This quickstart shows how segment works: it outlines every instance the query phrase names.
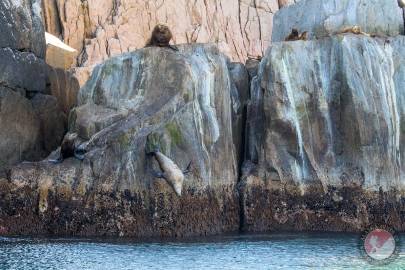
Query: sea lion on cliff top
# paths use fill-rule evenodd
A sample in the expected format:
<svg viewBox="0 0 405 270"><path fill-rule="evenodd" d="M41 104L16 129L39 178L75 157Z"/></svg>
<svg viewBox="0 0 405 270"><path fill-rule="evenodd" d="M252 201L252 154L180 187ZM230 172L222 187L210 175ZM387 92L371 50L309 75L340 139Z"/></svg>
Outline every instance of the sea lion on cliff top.
<svg viewBox="0 0 405 270"><path fill-rule="evenodd" d="M78 135L75 133L67 133L64 138L61 144L60 153L59 157L56 159L50 159L49 161L55 164L61 163L64 160L71 157L74 157L80 160L84 159L85 150L78 147L77 148Z"/></svg>
<svg viewBox="0 0 405 270"><path fill-rule="evenodd" d="M153 155L158 163L160 168L162 172L160 173L153 171L154 176L158 178L162 178L166 180L173 189L178 196L181 196L183 182L186 174L190 171L191 161L184 171L183 171L169 158L160 152L158 151L154 151L147 154Z"/></svg>
<svg viewBox="0 0 405 270"><path fill-rule="evenodd" d="M297 29L293 28L291 32L285 39L285 41L292 41L303 40L307 40L307 38L308 32L306 31L300 34L299 33Z"/></svg>
<svg viewBox="0 0 405 270"><path fill-rule="evenodd" d="M151 35L150 39L146 43L145 47L151 47L155 46L160 47L167 47L176 51L178 51L178 48L169 44L169 43L173 36L168 26L161 24L157 24L154 28Z"/></svg>

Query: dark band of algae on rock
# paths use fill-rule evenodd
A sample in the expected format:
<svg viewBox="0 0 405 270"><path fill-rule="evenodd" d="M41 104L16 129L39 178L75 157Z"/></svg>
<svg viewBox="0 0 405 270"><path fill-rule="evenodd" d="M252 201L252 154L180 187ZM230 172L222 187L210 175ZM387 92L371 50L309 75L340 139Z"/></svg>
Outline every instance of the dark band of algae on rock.
<svg viewBox="0 0 405 270"><path fill-rule="evenodd" d="M405 216L405 179L403 159L405 155L405 63L403 17L396 0L389 0L383 8L375 1L362 5L357 0L303 0L282 10L275 16L274 41L280 41L293 27L304 26L309 33L309 41L274 42L262 60L256 77L252 78L249 98L248 73L242 65L229 63L214 45L195 44L178 46L179 52L165 48L145 48L110 59L96 67L90 79L80 91L76 107L69 113L69 131L78 134L86 151L85 159L81 161L71 158L55 165L46 161L21 163L7 169L0 176L0 233L4 235L22 234L105 235L142 237L157 236L190 236L242 231L303 230L343 231L360 231L372 225L387 225L404 232ZM192 171L185 179L181 196L177 196L165 180L156 179L151 172L159 169L155 160L145 153L157 148L183 169L192 160ZM358 24L365 30L382 37L376 38L348 34L334 35L340 28ZM307 17L320 19L294 25L287 24ZM366 21L373 13L378 27L368 26ZM300 16L302 12L322 12L317 16ZM10 121L0 112L0 123ZM249 104L245 115L245 104Z"/></svg>

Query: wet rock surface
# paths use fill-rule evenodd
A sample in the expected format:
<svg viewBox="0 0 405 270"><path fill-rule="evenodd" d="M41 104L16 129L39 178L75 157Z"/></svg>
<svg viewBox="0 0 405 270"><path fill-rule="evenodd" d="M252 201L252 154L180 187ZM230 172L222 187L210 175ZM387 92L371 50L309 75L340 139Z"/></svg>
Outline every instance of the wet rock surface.
<svg viewBox="0 0 405 270"><path fill-rule="evenodd" d="M352 35L341 35L321 40L274 43L261 63L258 76L252 82L251 104L248 110L248 130L252 131L248 140L248 156L253 164L242 180L241 184L246 230L298 229L303 230L361 230L378 221L403 231L404 219L404 166L401 158L405 153L402 143L404 134L403 123L403 56L402 52L403 36L387 39L373 39L368 37Z"/></svg>
<svg viewBox="0 0 405 270"><path fill-rule="evenodd" d="M215 46L207 45L179 46L180 52L165 48L147 48L111 59L96 68L90 80L80 91L78 105L70 114L69 131L78 133L87 152L83 161L72 158L67 159L61 164L53 165L46 161L22 164L12 169L7 178L0 182L4 185L1 219L10 234L118 235L125 236L180 236L214 234L235 231L239 229L239 202L236 190L237 176L236 152L232 132L231 83L226 59ZM160 170L153 158L146 153L156 147L183 170L191 160L192 168L184 181L182 195L178 196L164 179L155 178L153 172ZM30 220L31 227L19 221Z"/></svg>
<svg viewBox="0 0 405 270"><path fill-rule="evenodd" d="M275 180L264 181L262 177L251 175L242 181L240 188L241 192L241 206L243 213L241 230L245 232L292 231L324 231L347 232L362 232L373 227L389 228L401 232L405 231L404 222L405 201L402 193L392 190L387 192L379 191L370 191L358 186L346 186L342 187L328 186L327 192L320 186L312 185L304 194L296 184L288 184Z"/></svg>
<svg viewBox="0 0 405 270"><path fill-rule="evenodd" d="M405 84L405 37L397 35L403 32L403 17L397 17L398 4L390 1L382 8L380 1L277 1L283 8L276 16L274 40L281 40L296 25L308 27L311 41L274 42L263 58L252 56L245 65L231 62L215 44L178 45L179 51L154 47L141 49L106 59L134 48L126 38L131 24L121 20L133 17L131 4L124 1L105 9L95 9L91 1L66 0L61 2L44 1L53 7L44 15L53 32L61 31L70 45L77 44L81 52L79 68L72 73L43 66L43 56L34 48L26 51L19 45L0 49L0 54L9 64L0 63L0 178L0 234L153 237L183 237L240 231L257 232L277 230L320 231L362 231L370 226L387 225L399 231L405 231L405 180L403 159L405 152ZM36 162L22 162L42 159L61 142L68 117L68 133L78 135L73 144L85 153L82 161L70 156L57 165L46 160ZM171 166L161 166L151 153L159 151L182 171L191 163L190 172L186 173L181 191L173 191L173 183L160 177ZM376 32L378 37L348 34L333 35L335 31L347 25L359 25L367 32ZM25 5L11 8L10 12L36 11L23 0L0 4L0 14L9 3ZM242 3L248 7L248 19L256 9L268 11L265 3ZM61 150L57 148L48 158L57 159ZM92 76L78 93L79 84L83 84L93 69ZM364 21L366 17L375 22L372 27ZM192 42L206 34L198 32ZM61 15L60 25L53 19ZM133 37L140 42L141 33ZM36 28L34 22L24 24ZM149 33L149 26L140 32ZM244 46L242 56L249 52ZM241 8L239 16L246 16Z"/></svg>

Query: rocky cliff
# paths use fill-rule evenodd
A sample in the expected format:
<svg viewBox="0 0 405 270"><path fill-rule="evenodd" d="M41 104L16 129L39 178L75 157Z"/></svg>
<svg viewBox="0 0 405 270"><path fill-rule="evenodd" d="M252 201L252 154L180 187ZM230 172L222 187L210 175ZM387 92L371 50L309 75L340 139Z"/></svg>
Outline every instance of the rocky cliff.
<svg viewBox="0 0 405 270"><path fill-rule="evenodd" d="M175 43L217 42L233 59L245 60L247 55L262 55L267 46L271 36L271 26L273 14L278 10L279 4L277 0L255 1L226 0L216 1L161 1L163 2L130 0L121 1L111 0L96 1L64 0L45 0L44 4L44 19L47 30L53 34L62 36L64 41L83 53L78 63L82 66L86 66L101 62L109 57L144 46L154 25L160 22L168 24L173 31ZM286 5L289 1L280 1L280 5Z"/></svg>
<svg viewBox="0 0 405 270"><path fill-rule="evenodd" d="M45 51L45 38L40 14L41 10L39 1L17 1L6 0L0 2L0 126L0 175L5 167L17 163L23 160L38 160L43 158L59 145L64 133L64 116L58 108L56 99L50 96L45 96L47 76L46 65L44 61Z"/></svg>
<svg viewBox="0 0 405 270"><path fill-rule="evenodd" d="M250 59L245 65L231 62L215 44L198 44L178 45L179 51L155 47L139 49L110 58L98 65L75 99L79 84L71 75L60 70L47 71L43 80L43 54L23 51L19 45L7 45L6 53L16 55L6 58L12 65L3 63L0 98L1 150L0 160L8 162L0 176L0 234L106 235L142 237L204 235L238 231L305 230L338 231L361 231L372 225L387 225L399 231L405 231L405 180L403 158L405 151L404 91L405 75L403 16L396 0L389 0L383 7L379 1L344 0L302 0L279 11L275 17L272 43L261 62ZM47 160L9 166L29 158L18 155L18 147L27 147L27 153L38 153L36 146L44 153L54 150L62 129L53 123L64 123L58 119L60 105L69 116L68 132L77 135L76 147L85 153L82 161L72 157L56 165ZM168 180L158 177L164 168L150 152L158 151L182 170L191 165L178 196ZM29 21L37 6L35 1L20 6L14 1L0 6L5 18L15 11ZM309 33L307 41L283 42L284 37L294 26ZM362 26L363 34L337 34L341 30L354 25ZM75 1L57 1L57 9ZM121 12L126 2L121 2L112 9ZM48 158L57 158L61 151L57 148ZM16 28L9 31L15 38L21 33ZM20 135L35 134L23 140L18 139ZM79 7L90 9L90 0ZM303 12L318 12L310 16L302 16ZM24 22L32 27L39 24ZM287 4L294 1L278 1Z"/></svg>
<svg viewBox="0 0 405 270"><path fill-rule="evenodd" d="M43 4L45 29L49 32L60 37L66 43L80 52L75 66L74 73L82 86L89 77L93 66L113 56L139 48L143 48L153 28L158 23L166 23L172 30L175 44L190 43L215 43L219 46L220 50L233 60L244 62L248 55L256 57L262 56L271 39L272 22L275 12L281 7L299 1L295 0L227 0L216 1L212 0L189 1L187 0L173 1L111 0L44 0Z"/></svg>
<svg viewBox="0 0 405 270"><path fill-rule="evenodd" d="M279 229L308 230L362 230L370 224L387 224L399 230L404 230L405 191L404 162L404 82L404 36L398 36L403 30L403 18L396 1L384 1L383 8L380 1L367 1L366 5L357 1L311 1L307 0L282 10L276 15L273 36L278 41L287 33L287 28L300 26L302 31L307 30L314 41L274 42L261 62L258 76L252 83L248 122L248 157L250 161L245 164L245 175L241 183L243 194L244 228L249 231L275 230ZM377 33L378 38L371 38L367 34L357 35L350 34L336 35L330 34L349 25L360 25L367 31ZM320 12L312 22L302 15L304 10Z"/></svg>
<svg viewBox="0 0 405 270"><path fill-rule="evenodd" d="M180 52L165 48L147 48L110 59L95 69L92 76L79 93L79 105L70 114L69 132L77 132L87 153L83 162L71 158L58 165L51 164L46 160L39 163L27 163L13 168L9 173L8 178L1 181L3 198L0 213L3 227L10 233L25 234L50 233L54 234L143 236L176 236L201 235L233 231L237 231L239 227L239 203L236 187L238 177L237 150L233 142L231 95L231 81L228 70L227 60L214 45L179 46ZM191 160L191 172L186 177L181 196L177 196L165 180L156 178L153 172L160 171L155 159L146 153L157 148L183 170ZM235 104L242 102L234 100Z"/></svg>

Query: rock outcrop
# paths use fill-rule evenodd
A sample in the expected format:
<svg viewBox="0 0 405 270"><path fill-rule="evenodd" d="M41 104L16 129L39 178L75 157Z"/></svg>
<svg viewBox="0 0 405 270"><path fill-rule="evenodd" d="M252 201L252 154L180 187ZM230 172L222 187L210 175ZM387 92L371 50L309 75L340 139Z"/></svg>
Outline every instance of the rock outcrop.
<svg viewBox="0 0 405 270"><path fill-rule="evenodd" d="M145 48L108 58L134 48L145 41L152 27L174 9L169 2L155 8L151 2L125 1L96 1L104 9L98 9L93 1L47 0L45 16L47 27L81 52L76 74L44 66L42 44L27 43L24 36L19 42L18 35L29 35L30 31L13 34L13 42L0 49L0 56L8 62L0 62L0 225L3 234L105 235L139 237L171 236L178 237L214 234L241 230L251 232L275 230L358 231L374 225L386 225L405 232L405 171L403 159L405 154L405 41L402 14L396 0L378 1L345 0L277 1L275 6L287 6L277 13L273 39L281 41L294 26L309 32L308 41L274 42L263 58L251 56L245 65L232 62L221 51L220 41L232 43L235 58L247 55L259 39L262 50L264 37L248 39L249 28L257 23L264 30L263 21L251 22L233 22L233 18L260 18L260 10L271 17L273 10L268 2L240 3L225 11L221 5L226 2L184 4L184 16L168 16L177 26L177 37L192 43L208 36L219 44L178 45L179 51L155 47ZM56 165L48 161L24 162L2 171L6 167L24 160L37 160L53 150L64 135L65 125L64 119L67 114L69 136L85 158L81 160L71 157ZM0 5L0 15L10 12L28 20L36 15L37 2L7 1ZM374 35L335 34L342 28L356 25ZM173 166L176 174L169 181L156 177ZM177 20L191 20L194 30L190 33ZM147 25L139 24L138 18L151 10ZM94 70L90 79L76 75L92 71L93 65L104 60ZM169 166L158 166L156 152L165 161ZM60 148L48 155L51 160L60 156ZM33 20L22 24L35 28L38 24ZM191 163L190 172L186 175L179 173ZM15 31L6 21L6 30Z"/></svg>
<svg viewBox="0 0 405 270"><path fill-rule="evenodd" d="M56 37L46 32L45 31L46 43L46 60L47 64L55 68L59 68L65 70L70 68L76 60L75 58L77 54L76 50L68 46Z"/></svg>
<svg viewBox="0 0 405 270"><path fill-rule="evenodd" d="M252 81L251 104L248 111L248 160L244 166L244 175L240 184L243 212L243 228L248 231L283 230L317 230L360 231L371 225L386 225L400 231L404 230L405 193L404 140L405 135L404 92L404 36L395 36L403 31L399 23L403 17L397 12L397 1L384 1L384 8L381 1L367 1L364 5L357 1L302 1L277 13L275 25L281 27L274 29L274 38L281 37L287 27L276 22L294 22L293 18L298 18L297 23L303 22L296 12L326 11L334 14L334 7L340 7L345 3L346 8L336 16L329 16L329 26L342 24L341 18L349 18L353 11L357 11L357 20L352 23L361 25L366 30L372 27L362 22L363 18L370 18L369 11L379 9L382 13L375 12L380 33L390 34L394 36L374 39L363 35L337 35L316 40L273 43L261 63L258 76ZM323 19L318 22L308 22L312 27L304 30L323 29ZM322 12L320 16L308 16L317 20L325 17ZM320 4L327 8L316 9Z"/></svg>
<svg viewBox="0 0 405 270"><path fill-rule="evenodd" d="M238 176L236 147L233 142L232 123L231 81L228 71L227 60L214 45L179 46L179 52L164 48L147 48L115 57L96 67L91 78L80 91L78 105L70 114L69 132L77 132L82 142L80 148L87 152L82 162L73 158L66 159L63 163L55 165L46 161L35 163L25 163L13 168L5 179L1 181L0 223L11 234L119 235L140 237L149 236L179 236L212 234L239 230L239 202L236 190ZM172 160L179 168L184 169L192 161L191 170L184 180L181 196L177 195L166 181L154 177L153 171L159 171L158 163L146 153L157 149Z"/></svg>
<svg viewBox="0 0 405 270"><path fill-rule="evenodd" d="M44 58L45 52L45 37L43 34L43 28L41 16L41 0L22 0L18 1L12 0L3 0L0 4L0 48L10 48L22 52L31 52L40 58Z"/></svg>
<svg viewBox="0 0 405 270"><path fill-rule="evenodd" d="M39 137L39 121L35 115L35 112L29 100L13 89L2 86L0 86L0 152L0 172L8 165L15 164L24 159L34 159L39 157L35 154L39 151L38 147Z"/></svg>
<svg viewBox="0 0 405 270"><path fill-rule="evenodd" d="M372 1L364 0L301 0L296 4L280 10L274 17L274 24L272 38L273 42L283 41L290 33L292 28L300 29L300 32L307 31L309 39L321 38L333 35L346 27L355 26L359 26L364 32L379 36L396 36L404 33L404 19L402 11L398 4L397 0Z"/></svg>
<svg viewBox="0 0 405 270"><path fill-rule="evenodd" d="M71 71L65 71L65 70L48 66L47 69L47 93L49 93L53 96L57 98L58 103L63 112L68 115L71 109L77 105L77 99L78 93L80 89L80 85L76 77L72 73Z"/></svg>
<svg viewBox="0 0 405 270"><path fill-rule="evenodd" d="M45 0L43 4L45 25L48 32L61 38L66 44L78 50L79 54L75 70L80 83L86 82L94 65L116 55L144 47L154 26L158 23L166 23L173 32L175 44L209 42L216 43L222 52L229 56L232 60L244 62L248 55L262 56L271 39L272 19L279 6L278 0L262 0L258 1L244 0L223 0L219 1L207 0L190 1L186 0L158 2L154 1L134 0L117 1L113 0Z"/></svg>
<svg viewBox="0 0 405 270"><path fill-rule="evenodd" d="M17 1L4 0L0 3L0 127L0 175L7 166L12 165L24 160L39 160L49 154L49 150L56 147L55 143L47 145L48 141L42 136L41 125L45 125L51 129L58 129L59 123L46 121L46 123L41 121L42 117L49 109L42 111L43 107L35 107L42 102L31 102L31 98L37 95L46 93L46 84L47 78L46 65L44 61L45 53L45 38L40 15L40 1ZM61 136L52 138L52 140L61 140ZM47 97L45 94L40 97ZM38 101L39 96L35 99Z"/></svg>
<svg viewBox="0 0 405 270"><path fill-rule="evenodd" d="M51 152L58 148L65 133L67 127L66 124L67 122L66 115L61 109L58 101L56 97L50 95L36 94L31 101L32 105L40 124L40 137L42 140L42 144L41 148L47 153Z"/></svg>

